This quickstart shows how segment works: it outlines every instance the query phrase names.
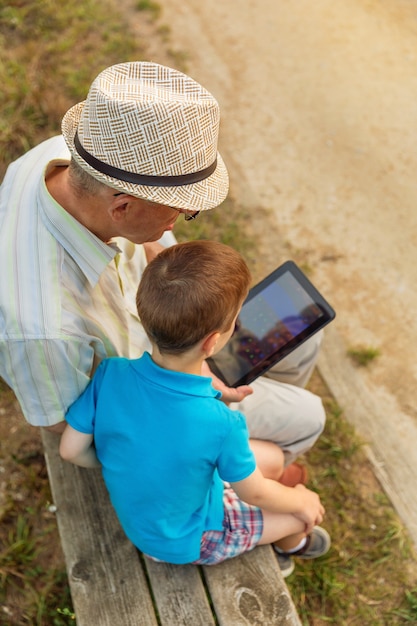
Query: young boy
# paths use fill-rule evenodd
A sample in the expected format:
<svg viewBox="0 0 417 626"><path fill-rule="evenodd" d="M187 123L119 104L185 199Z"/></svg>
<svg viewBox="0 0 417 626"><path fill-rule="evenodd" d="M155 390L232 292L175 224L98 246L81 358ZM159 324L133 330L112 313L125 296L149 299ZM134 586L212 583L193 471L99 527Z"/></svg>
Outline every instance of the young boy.
<svg viewBox="0 0 417 626"><path fill-rule="evenodd" d="M259 544L274 543L284 577L295 568L290 553L310 559L323 554L330 548L330 537L319 525L323 519L324 509L317 494L300 485L292 488L276 482L282 468L270 461L278 448L271 442L249 440L245 419L240 412L230 410L221 400L221 394L212 387L210 378L201 374L204 361L223 347L233 333L237 317L250 285L250 273L242 257L227 245L209 241L194 241L166 248L145 269L137 294L138 314L152 344L152 356L147 353L137 360L114 357L102 361L89 385L67 413L67 425L61 440L60 453L64 459L85 467L101 467L112 502L127 536L144 553L151 558L178 564L187 563L214 564L252 549Z"/></svg>

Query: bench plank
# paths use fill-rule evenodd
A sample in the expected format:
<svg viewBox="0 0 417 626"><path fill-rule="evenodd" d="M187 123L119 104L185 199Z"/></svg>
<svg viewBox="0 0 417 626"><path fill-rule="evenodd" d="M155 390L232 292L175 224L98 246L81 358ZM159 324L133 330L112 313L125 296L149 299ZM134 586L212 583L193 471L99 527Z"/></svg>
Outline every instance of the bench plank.
<svg viewBox="0 0 417 626"><path fill-rule="evenodd" d="M144 570L137 551L125 535L116 517L101 476L101 470L84 469L62 461L58 451L59 436L41 430L50 483L54 502L57 507L57 522L66 563L72 598L78 626L154 626L158 625Z"/></svg>
<svg viewBox="0 0 417 626"><path fill-rule="evenodd" d="M166 563L160 563L144 558L157 607L159 618L162 626L215 626L215 621L207 597L199 568L192 565L173 565Z"/></svg>
<svg viewBox="0 0 417 626"><path fill-rule="evenodd" d="M238 557L228 560L213 567L207 566L203 567L204 575L216 613L219 626L275 626L279 625L296 626L302 626L287 587L281 574L271 546L259 546L253 550Z"/></svg>

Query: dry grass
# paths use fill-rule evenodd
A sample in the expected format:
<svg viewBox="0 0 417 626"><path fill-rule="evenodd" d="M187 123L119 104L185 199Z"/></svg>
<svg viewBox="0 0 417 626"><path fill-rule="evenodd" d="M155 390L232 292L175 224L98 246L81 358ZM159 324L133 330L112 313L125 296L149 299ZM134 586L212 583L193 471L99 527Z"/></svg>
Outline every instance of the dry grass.
<svg viewBox="0 0 417 626"><path fill-rule="evenodd" d="M42 139L59 132L62 116L71 105L84 99L91 80L103 69L110 64L142 57L144 50L139 41L127 36L128 25L112 0L86 0L79 2L68 0L64 3L57 3L53 0L29 1L13 0L6 5L0 4L0 44L2 52L2 61L0 65L0 79L2 87L0 94L0 153L2 162L0 166L0 178L4 173L5 165Z"/></svg>

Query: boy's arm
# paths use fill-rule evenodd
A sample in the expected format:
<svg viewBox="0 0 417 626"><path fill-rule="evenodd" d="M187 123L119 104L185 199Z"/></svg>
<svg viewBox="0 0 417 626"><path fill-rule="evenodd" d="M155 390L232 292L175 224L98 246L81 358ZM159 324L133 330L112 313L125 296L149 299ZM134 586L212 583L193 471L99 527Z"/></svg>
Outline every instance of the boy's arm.
<svg viewBox="0 0 417 626"><path fill-rule="evenodd" d="M71 462L82 467L91 468L101 467L101 465L97 457L93 443L93 435L82 433L76 430L67 424L61 438L60 447L60 454L63 459Z"/></svg>
<svg viewBox="0 0 417 626"><path fill-rule="evenodd" d="M298 485L294 488L287 487L271 479L264 478L258 467L248 478L230 484L240 499L252 505L273 513L286 513L292 514L306 524L306 532L311 532L314 525L321 523L325 511L320 501L318 494L307 489L302 485Z"/></svg>

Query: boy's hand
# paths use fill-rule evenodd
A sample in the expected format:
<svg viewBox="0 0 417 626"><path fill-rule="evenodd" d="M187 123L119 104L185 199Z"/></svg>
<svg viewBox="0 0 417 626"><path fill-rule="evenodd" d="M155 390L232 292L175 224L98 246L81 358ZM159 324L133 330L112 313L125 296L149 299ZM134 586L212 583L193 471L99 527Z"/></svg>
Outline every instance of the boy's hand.
<svg viewBox="0 0 417 626"><path fill-rule="evenodd" d="M302 499L302 509L293 515L306 524L305 530L306 534L310 533L315 525L319 525L323 520L325 510L320 501L318 494L308 489L304 485L300 484L293 488L300 492Z"/></svg>
<svg viewBox="0 0 417 626"><path fill-rule="evenodd" d="M217 377L212 373L207 363L204 360L202 367L201 375L211 377L214 388L221 392L222 396L221 400L226 404L229 404L233 402L238 402L242 401L245 397L253 393L253 389L247 385L243 385L236 388L231 388L227 386Z"/></svg>

